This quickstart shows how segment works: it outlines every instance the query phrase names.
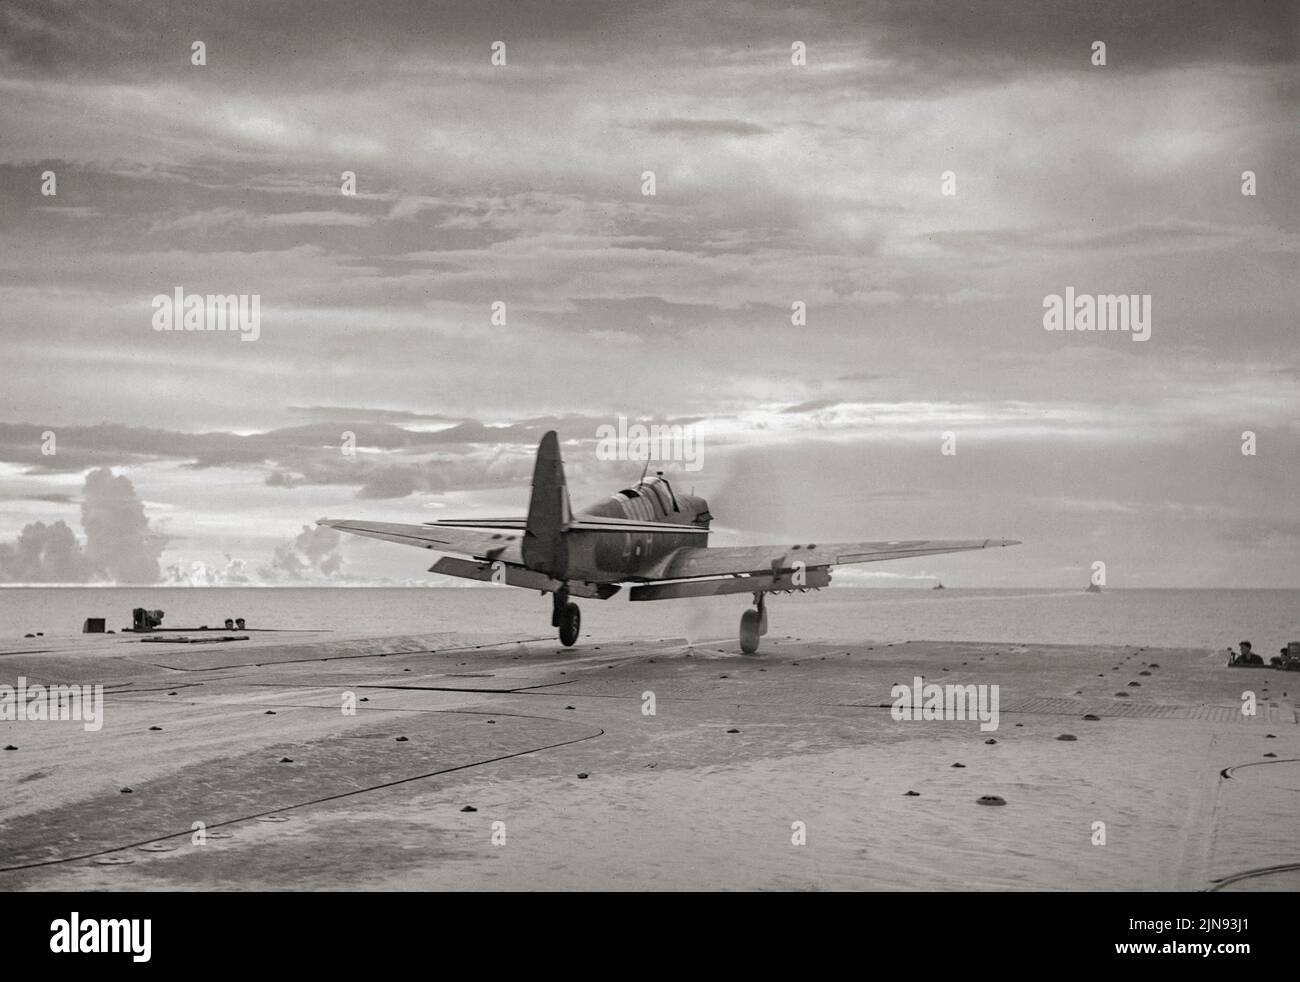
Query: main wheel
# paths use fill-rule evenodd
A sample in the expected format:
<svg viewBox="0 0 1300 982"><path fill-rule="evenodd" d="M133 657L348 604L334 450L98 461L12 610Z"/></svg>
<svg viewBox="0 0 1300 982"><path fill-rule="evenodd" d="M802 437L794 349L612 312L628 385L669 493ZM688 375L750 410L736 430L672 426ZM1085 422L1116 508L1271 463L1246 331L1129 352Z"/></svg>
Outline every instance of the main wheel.
<svg viewBox="0 0 1300 982"><path fill-rule="evenodd" d="M742 615L740 626L740 646L743 654L754 654L758 650L761 630L761 616L756 609L748 609Z"/></svg>
<svg viewBox="0 0 1300 982"><path fill-rule="evenodd" d="M581 621L580 609L576 603L569 602L565 605L563 611L559 628L559 637L562 644L567 647L575 644L579 636Z"/></svg>

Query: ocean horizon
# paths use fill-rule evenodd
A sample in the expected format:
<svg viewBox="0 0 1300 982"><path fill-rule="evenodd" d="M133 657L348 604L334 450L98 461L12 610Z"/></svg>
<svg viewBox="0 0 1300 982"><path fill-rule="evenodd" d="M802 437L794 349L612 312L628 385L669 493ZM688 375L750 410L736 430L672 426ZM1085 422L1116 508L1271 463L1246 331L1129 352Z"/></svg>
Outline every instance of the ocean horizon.
<svg viewBox="0 0 1300 982"><path fill-rule="evenodd" d="M1114 588L1092 595L1080 590L1028 588L973 589L839 586L801 595L770 597L773 636L836 639L984 641L1047 644L1105 644L1222 649L1246 639L1267 656L1300 635L1300 589ZM164 610L164 629L219 628L227 618L244 618L249 630L325 630L348 634L488 633L533 638L550 636L550 600L529 591L498 587L395 586L97 586L9 586L0 591L0 638L20 638L29 633L52 637L78 634L86 617L104 617L110 631L129 626L133 607ZM732 639L748 595L631 604L621 595L607 601L583 601L583 643L627 637L682 638L690 640Z"/></svg>

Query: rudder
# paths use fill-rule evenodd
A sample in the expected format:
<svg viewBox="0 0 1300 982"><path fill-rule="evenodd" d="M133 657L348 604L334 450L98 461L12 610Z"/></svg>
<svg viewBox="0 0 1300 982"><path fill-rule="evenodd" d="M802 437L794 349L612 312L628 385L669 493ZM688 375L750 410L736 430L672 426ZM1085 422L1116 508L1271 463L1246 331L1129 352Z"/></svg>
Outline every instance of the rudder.
<svg viewBox="0 0 1300 982"><path fill-rule="evenodd" d="M527 567L562 580L567 576L568 556L564 535L572 517L557 433L549 430L540 441L535 462L531 495L522 547L522 557Z"/></svg>

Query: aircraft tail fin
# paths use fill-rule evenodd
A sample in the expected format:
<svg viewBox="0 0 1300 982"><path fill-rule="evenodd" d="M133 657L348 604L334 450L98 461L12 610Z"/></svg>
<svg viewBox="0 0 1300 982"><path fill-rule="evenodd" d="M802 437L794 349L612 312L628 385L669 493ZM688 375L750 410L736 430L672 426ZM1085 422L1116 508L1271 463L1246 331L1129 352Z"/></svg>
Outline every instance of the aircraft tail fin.
<svg viewBox="0 0 1300 982"><path fill-rule="evenodd" d="M533 476L531 496L522 545L522 557L527 567L563 580L567 574L568 556L565 533L572 519L572 514L564 474L558 439L556 431L548 431L542 438L538 447Z"/></svg>

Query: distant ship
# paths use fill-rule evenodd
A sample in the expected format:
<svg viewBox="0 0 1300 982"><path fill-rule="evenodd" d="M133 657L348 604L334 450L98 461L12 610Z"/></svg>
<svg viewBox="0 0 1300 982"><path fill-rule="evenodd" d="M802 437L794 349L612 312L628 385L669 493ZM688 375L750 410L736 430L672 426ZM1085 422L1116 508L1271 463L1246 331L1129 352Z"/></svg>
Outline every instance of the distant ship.
<svg viewBox="0 0 1300 982"><path fill-rule="evenodd" d="M1092 593L1102 593L1102 587L1095 583L1090 583L1087 588L1085 592Z"/></svg>
<svg viewBox="0 0 1300 982"><path fill-rule="evenodd" d="M942 590L946 589L941 581L931 588L933 590Z"/></svg>

